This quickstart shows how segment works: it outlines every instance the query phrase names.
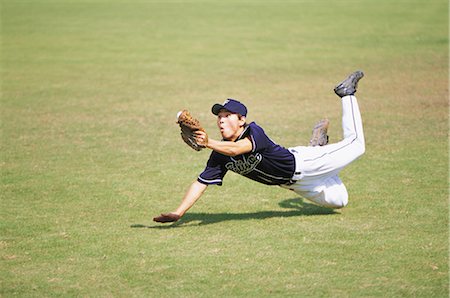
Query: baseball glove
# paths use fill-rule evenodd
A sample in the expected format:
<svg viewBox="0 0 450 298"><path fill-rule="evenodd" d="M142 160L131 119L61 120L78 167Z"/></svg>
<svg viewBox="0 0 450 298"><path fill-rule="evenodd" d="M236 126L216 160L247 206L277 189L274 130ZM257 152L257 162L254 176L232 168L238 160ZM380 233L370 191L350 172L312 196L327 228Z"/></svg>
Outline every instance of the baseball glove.
<svg viewBox="0 0 450 298"><path fill-rule="evenodd" d="M177 122L181 129L181 136L183 141L194 150L199 151L206 147L198 144L196 140L196 136L195 131L201 131L205 132L205 131L200 124L198 120L191 116L191 114L186 110L181 110L177 115Z"/></svg>
<svg viewBox="0 0 450 298"><path fill-rule="evenodd" d="M161 215L153 218L153 221L163 223L171 222L175 222L179 220L180 218L180 216L176 214L172 213L162 213Z"/></svg>

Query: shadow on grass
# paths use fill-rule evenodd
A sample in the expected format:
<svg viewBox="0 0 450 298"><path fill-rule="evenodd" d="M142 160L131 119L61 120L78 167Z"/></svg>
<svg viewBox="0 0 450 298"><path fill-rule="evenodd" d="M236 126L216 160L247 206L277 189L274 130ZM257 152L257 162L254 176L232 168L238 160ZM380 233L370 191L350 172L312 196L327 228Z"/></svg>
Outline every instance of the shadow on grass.
<svg viewBox="0 0 450 298"><path fill-rule="evenodd" d="M318 215L325 215L338 214L334 209L323 207L310 203L305 202L300 198L294 198L281 201L278 205L283 208L292 209L287 211L264 211L249 213L217 213L213 214L209 213L187 213L177 222L170 224L157 224L152 226L140 224L135 224L131 225L131 228L147 228L164 229L178 227L191 222L200 222L196 225L204 225L217 223L226 221L241 220L264 219L283 217L313 216Z"/></svg>

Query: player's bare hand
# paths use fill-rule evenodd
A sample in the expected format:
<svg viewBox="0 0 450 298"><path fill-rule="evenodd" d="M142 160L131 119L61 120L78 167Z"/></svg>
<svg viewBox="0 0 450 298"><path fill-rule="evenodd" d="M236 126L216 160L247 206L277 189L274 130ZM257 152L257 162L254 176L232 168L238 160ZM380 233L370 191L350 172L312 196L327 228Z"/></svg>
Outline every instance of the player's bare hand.
<svg viewBox="0 0 450 298"><path fill-rule="evenodd" d="M175 222L179 220L181 217L180 215L173 213L162 213L161 215L153 218L153 221L161 223Z"/></svg>
<svg viewBox="0 0 450 298"><path fill-rule="evenodd" d="M198 145L202 146L207 147L208 143L208 136L206 132L199 130L195 132L196 138L195 138Z"/></svg>

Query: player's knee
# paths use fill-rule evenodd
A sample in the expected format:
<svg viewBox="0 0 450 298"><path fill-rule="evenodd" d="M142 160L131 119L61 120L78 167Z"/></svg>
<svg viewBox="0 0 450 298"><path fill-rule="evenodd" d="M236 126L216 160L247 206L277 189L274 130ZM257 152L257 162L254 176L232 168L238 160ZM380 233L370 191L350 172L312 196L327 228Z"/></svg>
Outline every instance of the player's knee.
<svg viewBox="0 0 450 298"><path fill-rule="evenodd" d="M354 144L353 149L354 147L354 153L356 156L356 158L359 158L361 156L365 153L365 144L364 140L361 140L357 139L357 140Z"/></svg>
<svg viewBox="0 0 450 298"><path fill-rule="evenodd" d="M348 202L348 194L346 193L342 195L334 202L336 207L334 208L338 209L342 208L346 206L347 206Z"/></svg>
<svg viewBox="0 0 450 298"><path fill-rule="evenodd" d="M324 200L326 203L327 207L338 209L347 206L348 202L348 193L346 188L344 184L343 185L339 178L335 177L335 178L331 179L332 185L331 185L325 190L323 194L324 196Z"/></svg>
<svg viewBox="0 0 450 298"><path fill-rule="evenodd" d="M364 137L358 137L356 133L347 137L344 141L344 142L348 142L348 144L350 144L352 152L351 155L354 159L356 159L363 155L365 152L365 142Z"/></svg>
<svg viewBox="0 0 450 298"><path fill-rule="evenodd" d="M336 195L332 197L326 198L327 205L328 205L327 207L335 209L339 209L344 207L347 206L348 202L348 196L345 192L345 194L342 194Z"/></svg>
<svg viewBox="0 0 450 298"><path fill-rule="evenodd" d="M358 157L362 156L365 152L365 145L366 144L362 143L358 146Z"/></svg>

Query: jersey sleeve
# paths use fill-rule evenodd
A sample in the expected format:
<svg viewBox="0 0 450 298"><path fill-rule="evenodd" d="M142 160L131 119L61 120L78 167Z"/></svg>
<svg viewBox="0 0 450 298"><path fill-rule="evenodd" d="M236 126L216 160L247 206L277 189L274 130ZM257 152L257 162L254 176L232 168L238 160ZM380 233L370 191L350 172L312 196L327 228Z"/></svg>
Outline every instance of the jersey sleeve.
<svg viewBox="0 0 450 298"><path fill-rule="evenodd" d="M198 176L197 181L203 184L210 185L217 185L222 186L223 178L228 170L225 167L225 163L224 156L214 151L211 154L206 166L203 172Z"/></svg>
<svg viewBox="0 0 450 298"><path fill-rule="evenodd" d="M260 152L271 146L272 142L265 133L263 129L255 123L253 122L248 126L250 126L249 133L248 131L248 136L250 139L252 143L252 152Z"/></svg>

